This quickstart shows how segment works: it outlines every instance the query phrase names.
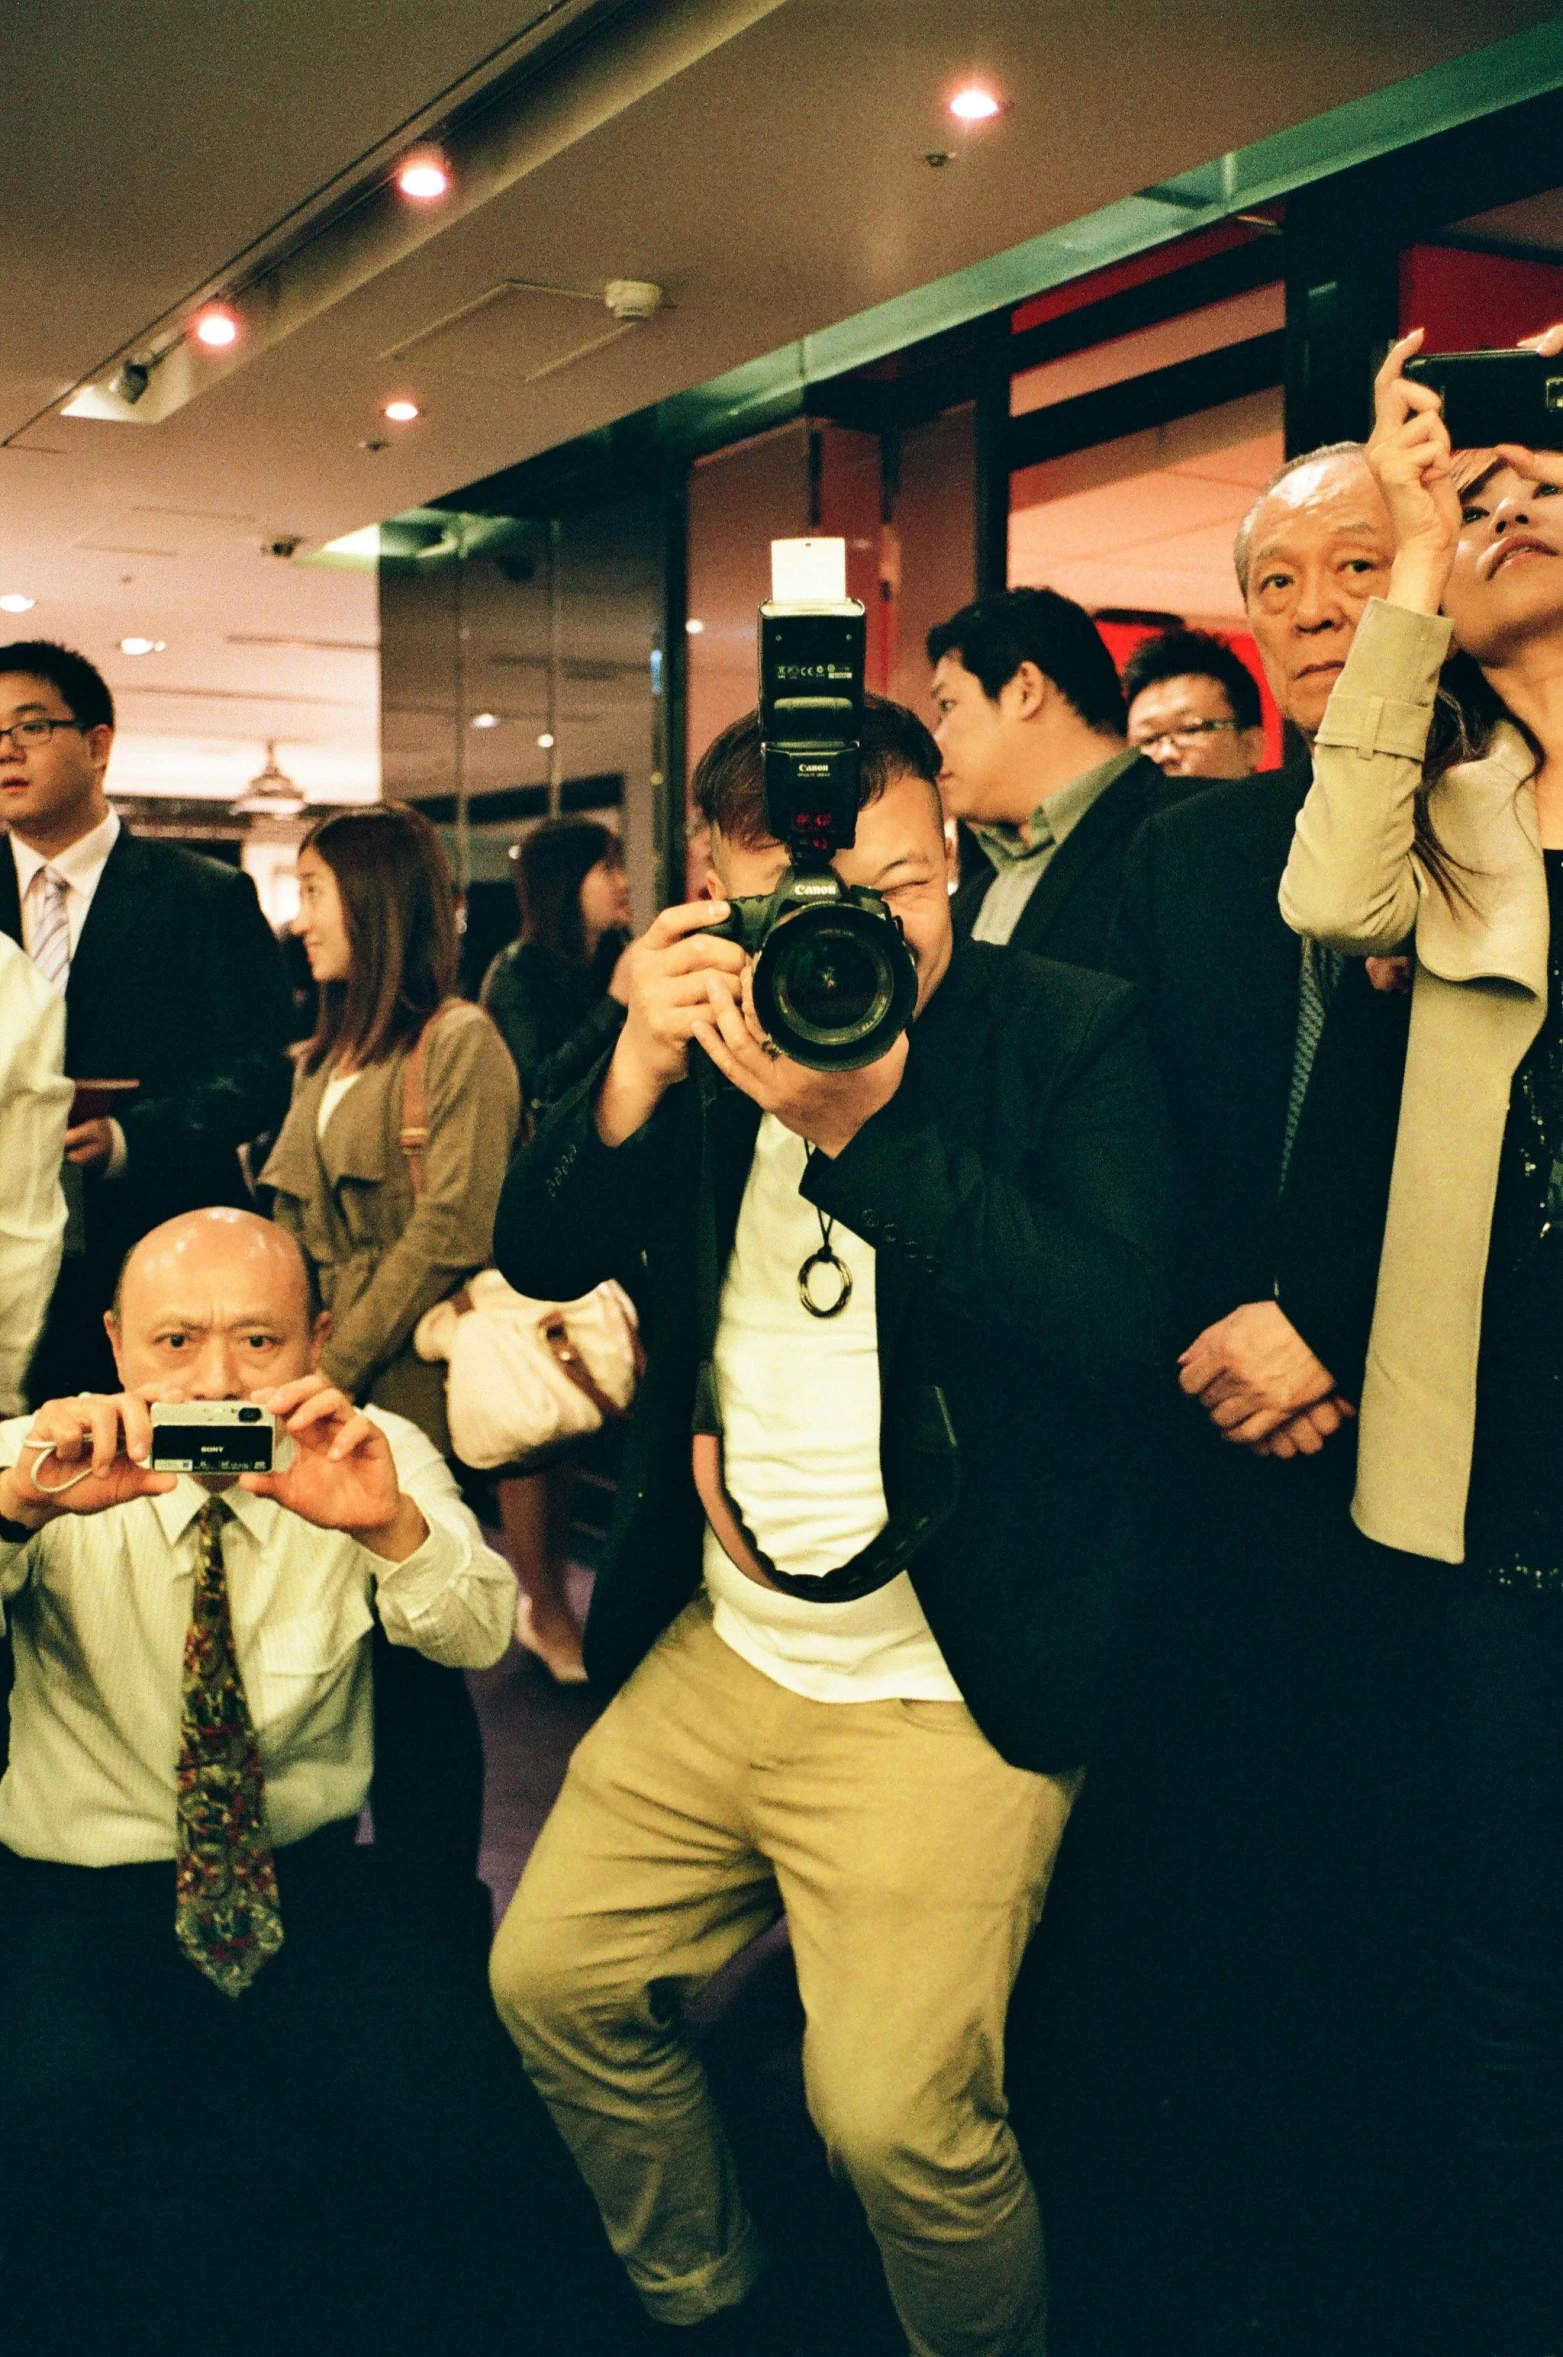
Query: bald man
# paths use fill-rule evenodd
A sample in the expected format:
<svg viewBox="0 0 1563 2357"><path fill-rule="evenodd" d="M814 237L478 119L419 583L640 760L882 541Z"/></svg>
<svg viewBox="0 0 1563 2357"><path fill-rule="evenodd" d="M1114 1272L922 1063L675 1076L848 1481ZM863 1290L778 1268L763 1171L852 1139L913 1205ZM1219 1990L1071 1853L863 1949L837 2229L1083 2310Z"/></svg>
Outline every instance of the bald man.
<svg viewBox="0 0 1563 2357"><path fill-rule="evenodd" d="M374 1604L390 1639L451 1666L487 1666L506 1649L517 1602L512 1572L485 1547L442 1459L412 1424L373 1408L360 1410L315 1371L329 1321L314 1311L299 1251L283 1230L246 1212L212 1209L159 1226L130 1253L107 1328L122 1389L55 1400L0 1427L0 1592L16 1661L10 1760L0 1795L0 2180L28 2190L26 2250L5 2260L80 2285L97 2265L119 2342L184 2348L159 2306L192 2271L223 2306L223 2253L267 2246L277 2277L360 2298L362 2235L437 2260L420 2235L485 2138L482 2090L501 2076L514 2106L520 2077L476 1982L416 1919L395 1920L375 1902L373 1855L353 1840L372 1769L370 1630ZM290 1443L279 1470L224 1480L150 1470L153 1402L254 1402ZM224 2325L210 2345L242 2347Z"/></svg>
<svg viewBox="0 0 1563 2357"><path fill-rule="evenodd" d="M1171 1563L1144 1717L1148 1749L1129 1769L1109 1833L1105 1771L1077 1817L1082 1842L1096 1825L1106 1875L1141 1873L1122 1947L1137 1959L1120 1991L1127 2037L1147 2040L1140 2100L1177 2137L1158 2174L1183 2200L1120 2222L1131 2246L1156 2221L1161 2245L1130 2260L1123 2236L1102 2243L1104 2292L1189 2318L1199 2347L1235 2345L1258 2315L1312 2347L1355 2347L1345 2324L1346 2151L1373 2145L1354 2103L1381 2054L1339 1991L1367 1985L1371 1886L1390 1887L1370 1859L1373 1811L1400 1761L1377 1756L1394 1669L1384 1656L1395 1613L1367 1573L1349 1516L1359 1399L1392 1163L1409 1002L1376 989L1363 965L1319 957L1286 932L1276 894L1311 773L1310 747L1370 596L1384 593L1392 551L1388 517L1358 445L1338 445L1294 459L1255 502L1237 535L1236 567L1268 680L1298 749L1284 770L1212 787L1147 821L1129 852L1116 934L1119 968L1140 985L1176 1128L1182 1179L1180 1398L1168 1388ZM1158 2350L1148 2317L1134 2317L1123 2344ZM1323 2186L1341 2189L1334 2241Z"/></svg>

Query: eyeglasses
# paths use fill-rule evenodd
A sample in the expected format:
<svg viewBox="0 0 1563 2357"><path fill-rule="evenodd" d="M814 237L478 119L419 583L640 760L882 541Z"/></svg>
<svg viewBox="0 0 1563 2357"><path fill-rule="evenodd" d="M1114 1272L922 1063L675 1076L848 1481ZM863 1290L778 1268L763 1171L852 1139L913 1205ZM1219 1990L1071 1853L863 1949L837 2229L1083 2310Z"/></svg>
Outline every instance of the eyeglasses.
<svg viewBox="0 0 1563 2357"><path fill-rule="evenodd" d="M1201 737L1212 733L1238 729L1240 724L1234 719L1206 719L1163 730L1150 735L1133 736L1130 741L1134 750L1146 752L1159 745L1165 744L1177 750L1190 750Z"/></svg>
<svg viewBox="0 0 1563 2357"><path fill-rule="evenodd" d="M0 727L0 745L9 737L18 750L47 744L56 730L62 728L76 729L85 733L88 725L71 718L36 717L24 719L7 727Z"/></svg>

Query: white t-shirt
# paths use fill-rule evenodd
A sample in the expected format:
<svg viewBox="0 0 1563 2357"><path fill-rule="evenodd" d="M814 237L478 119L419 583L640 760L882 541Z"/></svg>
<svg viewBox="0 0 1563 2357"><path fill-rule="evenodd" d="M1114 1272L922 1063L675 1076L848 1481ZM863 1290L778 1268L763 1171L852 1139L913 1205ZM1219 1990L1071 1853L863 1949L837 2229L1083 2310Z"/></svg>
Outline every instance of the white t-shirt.
<svg viewBox="0 0 1563 2357"><path fill-rule="evenodd" d="M328 1080L322 1093L317 1114L317 1139L322 1139L338 1105L349 1092L361 1075L361 1067L339 1075L334 1073Z"/></svg>
<svg viewBox="0 0 1563 2357"><path fill-rule="evenodd" d="M817 1209L798 1192L806 1163L805 1142L768 1115L759 1130L721 1301L714 1365L724 1431L726 1486L759 1549L789 1575L820 1576L845 1564L879 1533L887 1518L879 1458L880 1402L873 1248L836 1221L831 1245L852 1276L851 1300L834 1319L811 1318L798 1297L798 1271L822 1240ZM830 1703L892 1698L959 1701L960 1696L906 1573L860 1600L818 1603L756 1584L733 1564L708 1525L703 1571L718 1635L755 1667L792 1691ZM834 1280L829 1270L815 1271L815 1297L828 1300Z"/></svg>

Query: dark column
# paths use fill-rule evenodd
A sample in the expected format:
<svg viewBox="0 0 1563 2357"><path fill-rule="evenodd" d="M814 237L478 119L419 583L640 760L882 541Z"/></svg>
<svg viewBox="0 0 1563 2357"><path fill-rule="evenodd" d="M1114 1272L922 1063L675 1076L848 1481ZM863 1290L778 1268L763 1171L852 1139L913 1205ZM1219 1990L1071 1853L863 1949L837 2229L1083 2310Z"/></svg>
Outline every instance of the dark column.
<svg viewBox="0 0 1563 2357"><path fill-rule="evenodd" d="M975 451L976 469L975 594L979 597L1008 586L1008 542L1010 495L1010 409L1011 339L1008 309L983 321L976 363Z"/></svg>
<svg viewBox="0 0 1563 2357"><path fill-rule="evenodd" d="M663 504L664 530L662 665L660 706L656 736L656 769L661 781L654 789L653 817L656 903L659 909L682 901L685 896L685 833L687 745L687 593L688 565L687 468L679 467L671 476Z"/></svg>
<svg viewBox="0 0 1563 2357"><path fill-rule="evenodd" d="M1287 325L1285 395L1285 438L1288 457L1335 440L1365 438L1372 424L1371 378L1397 328L1398 241L1387 243L1358 208L1342 203L1342 192L1327 185L1301 192L1288 203L1286 226Z"/></svg>

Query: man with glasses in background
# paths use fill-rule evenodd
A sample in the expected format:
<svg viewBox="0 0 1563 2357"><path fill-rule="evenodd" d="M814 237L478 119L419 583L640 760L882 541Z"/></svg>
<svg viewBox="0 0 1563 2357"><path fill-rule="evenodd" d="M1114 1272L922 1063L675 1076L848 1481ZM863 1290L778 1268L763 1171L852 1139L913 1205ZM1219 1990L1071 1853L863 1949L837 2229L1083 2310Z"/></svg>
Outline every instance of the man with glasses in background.
<svg viewBox="0 0 1563 2357"><path fill-rule="evenodd" d="M115 1388L103 1323L123 1256L149 1229L184 1210L248 1200L237 1149L280 1121L288 1103L287 996L280 956L248 875L175 845L133 837L107 803L104 782L116 728L112 693L95 667L77 652L41 639L0 647L0 810L9 838L9 856L0 853L0 932L19 943L44 981L66 1001L65 1071L79 1086L65 1140L68 1219L65 1254L30 1381L33 1398ZM136 1082L107 1105L79 1089L88 1080Z"/></svg>
<svg viewBox="0 0 1563 2357"><path fill-rule="evenodd" d="M1257 683L1238 655L1223 639L1203 631L1179 628L1146 640L1134 649L1122 672L1122 687L1128 709L1127 734L1130 747L1156 763L1166 776L1208 780L1244 778L1262 766L1265 744L1262 708Z"/></svg>

